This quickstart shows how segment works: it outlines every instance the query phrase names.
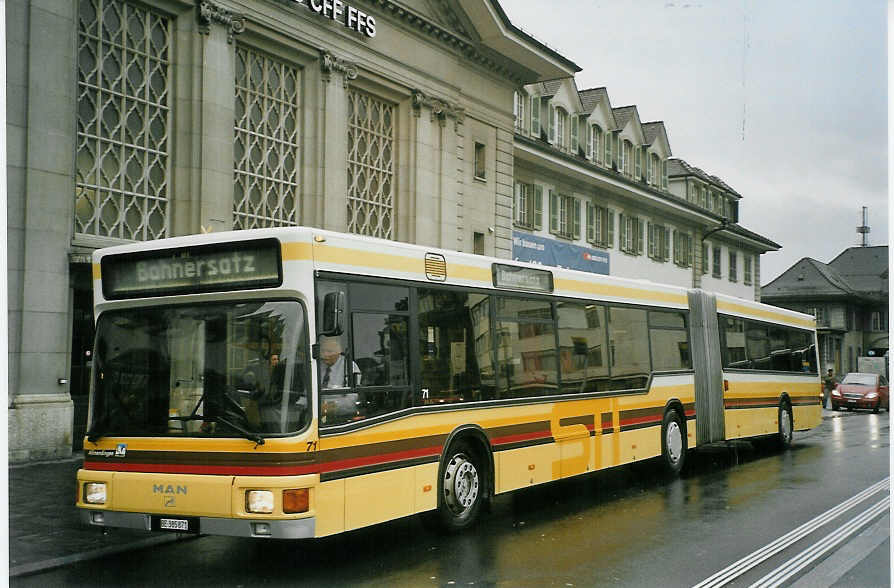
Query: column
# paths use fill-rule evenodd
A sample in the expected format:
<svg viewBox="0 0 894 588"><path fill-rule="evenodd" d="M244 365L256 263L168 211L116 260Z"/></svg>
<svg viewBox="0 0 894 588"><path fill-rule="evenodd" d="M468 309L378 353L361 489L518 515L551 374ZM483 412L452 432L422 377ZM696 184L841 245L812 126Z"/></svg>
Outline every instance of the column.
<svg viewBox="0 0 894 588"><path fill-rule="evenodd" d="M350 81L357 78L357 69L355 65L336 57L330 53L323 51L320 57L321 81L321 126L317 144L322 157L320 164L321 175L318 186L320 196L318 202L319 217L323 228L338 231L348 231L347 207L348 186L347 181L347 128L349 116L348 91Z"/></svg>
<svg viewBox="0 0 894 588"><path fill-rule="evenodd" d="M57 458L71 455L73 406L68 392L70 328L68 259L73 223L76 83L76 2L9 1L6 26L8 57L8 211L9 372L8 455L10 462Z"/></svg>

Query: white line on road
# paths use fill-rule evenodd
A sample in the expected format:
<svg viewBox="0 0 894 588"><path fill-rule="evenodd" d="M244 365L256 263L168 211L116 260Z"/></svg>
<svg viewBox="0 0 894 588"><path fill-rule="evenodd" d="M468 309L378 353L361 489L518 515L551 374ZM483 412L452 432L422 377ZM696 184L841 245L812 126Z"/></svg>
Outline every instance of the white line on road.
<svg viewBox="0 0 894 588"><path fill-rule="evenodd" d="M874 494L887 489L891 478L886 478L829 510L758 550L726 567L695 586L694 588L714 588L725 585L773 556L837 517Z"/></svg>
<svg viewBox="0 0 894 588"><path fill-rule="evenodd" d="M838 549L835 553L830 555L807 573L801 576L792 584L792 588L815 588L819 586L831 586L835 584L854 567L861 564L864 559L883 543L890 538L891 519L889 515L881 517L857 536Z"/></svg>
<svg viewBox="0 0 894 588"><path fill-rule="evenodd" d="M886 497L835 531L831 533L778 568L772 571L753 584L750 588L770 588L778 586L840 544L854 533L886 511L889 507L890 499Z"/></svg>

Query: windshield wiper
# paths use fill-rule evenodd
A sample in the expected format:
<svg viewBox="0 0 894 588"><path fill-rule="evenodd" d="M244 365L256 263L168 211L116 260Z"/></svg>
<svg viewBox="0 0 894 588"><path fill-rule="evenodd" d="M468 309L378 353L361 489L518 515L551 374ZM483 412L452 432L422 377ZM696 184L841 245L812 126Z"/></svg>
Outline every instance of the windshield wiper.
<svg viewBox="0 0 894 588"><path fill-rule="evenodd" d="M258 445L265 445L265 439L258 434L250 431L241 426L234 423L229 420L219 416L212 416L192 415L183 417L170 417L169 420L187 421L200 420L207 422L218 422L223 424L242 434L244 438L253 441Z"/></svg>
<svg viewBox="0 0 894 588"><path fill-rule="evenodd" d="M104 429L100 428L100 425L103 425L107 419L106 416L102 416L94 425L90 430L86 432L88 442L94 443L98 440L105 435Z"/></svg>

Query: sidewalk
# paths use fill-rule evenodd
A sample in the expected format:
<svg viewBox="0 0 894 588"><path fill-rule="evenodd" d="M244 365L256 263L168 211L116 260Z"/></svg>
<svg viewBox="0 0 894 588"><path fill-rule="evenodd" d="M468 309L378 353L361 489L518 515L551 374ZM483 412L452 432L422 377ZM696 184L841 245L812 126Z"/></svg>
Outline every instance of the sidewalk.
<svg viewBox="0 0 894 588"><path fill-rule="evenodd" d="M76 489L76 473L83 461L83 454L79 452L66 460L9 466L9 576L16 577L101 556L176 540L176 535L153 535L148 531L113 529L104 535L101 529L84 525L80 521L78 509L74 506Z"/></svg>

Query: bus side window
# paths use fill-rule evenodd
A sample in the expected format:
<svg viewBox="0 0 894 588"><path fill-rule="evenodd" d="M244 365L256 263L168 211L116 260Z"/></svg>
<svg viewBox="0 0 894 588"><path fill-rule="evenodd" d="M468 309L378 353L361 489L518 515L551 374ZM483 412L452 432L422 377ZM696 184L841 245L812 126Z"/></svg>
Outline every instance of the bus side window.
<svg viewBox="0 0 894 588"><path fill-rule="evenodd" d="M481 348L485 340L477 336L483 331L489 333L489 312L475 311L482 307L487 308L487 295L436 289L418 289L419 338L421 382L414 401L416 405L445 404L480 400L493 398L493 387L483 389L479 362L488 367L490 363L490 348Z"/></svg>

